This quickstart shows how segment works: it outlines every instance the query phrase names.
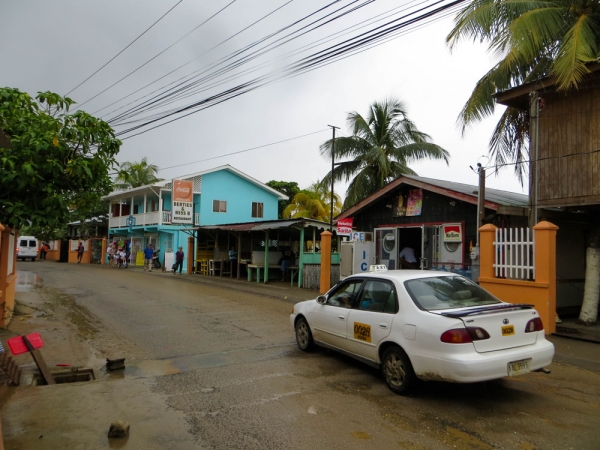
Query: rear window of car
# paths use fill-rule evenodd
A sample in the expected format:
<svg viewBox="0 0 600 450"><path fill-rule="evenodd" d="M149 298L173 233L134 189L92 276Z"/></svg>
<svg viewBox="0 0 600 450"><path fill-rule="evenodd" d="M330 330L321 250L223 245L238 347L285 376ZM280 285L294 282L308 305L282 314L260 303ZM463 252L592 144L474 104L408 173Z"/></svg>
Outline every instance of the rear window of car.
<svg viewBox="0 0 600 450"><path fill-rule="evenodd" d="M498 299L475 283L468 279L460 276L445 276L443 277L436 277L422 278L406 281L405 286L412 299L418 307L424 310L438 310L470 307L502 303Z"/></svg>

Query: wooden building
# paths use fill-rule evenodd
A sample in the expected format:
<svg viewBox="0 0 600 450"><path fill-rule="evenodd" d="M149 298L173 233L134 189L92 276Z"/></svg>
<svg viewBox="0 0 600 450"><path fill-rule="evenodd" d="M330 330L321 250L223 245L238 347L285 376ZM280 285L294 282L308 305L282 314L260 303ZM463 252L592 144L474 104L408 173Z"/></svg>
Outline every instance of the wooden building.
<svg viewBox="0 0 600 450"><path fill-rule="evenodd" d="M365 232L372 232L375 243L375 264L384 264L391 269L401 268L400 252L405 245L412 248L418 261L416 265L424 269L455 270L470 276L471 263L470 253L477 240L477 220L478 186L415 176L405 175L396 179L364 200L340 214L337 219L353 218L353 229ZM499 227L524 227L527 223L527 195L492 189L486 189L484 223L491 223Z"/></svg>
<svg viewBox="0 0 600 450"><path fill-rule="evenodd" d="M495 95L497 103L528 112L530 128L530 206L536 221L547 220L559 226L557 237L557 309L561 315L577 315L582 303L585 274L585 259L587 239L591 224L600 222L600 63L596 62L588 65L590 72L576 90L558 93L554 78L547 78L519 86Z"/></svg>

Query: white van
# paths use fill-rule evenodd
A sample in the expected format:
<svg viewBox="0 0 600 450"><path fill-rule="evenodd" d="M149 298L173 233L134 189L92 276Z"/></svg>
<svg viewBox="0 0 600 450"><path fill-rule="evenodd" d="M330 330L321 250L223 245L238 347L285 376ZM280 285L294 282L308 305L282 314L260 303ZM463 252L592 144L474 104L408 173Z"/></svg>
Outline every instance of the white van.
<svg viewBox="0 0 600 450"><path fill-rule="evenodd" d="M19 236L17 243L17 260L23 260L29 259L34 262L37 257L39 249L38 246L38 241L36 237L30 236Z"/></svg>

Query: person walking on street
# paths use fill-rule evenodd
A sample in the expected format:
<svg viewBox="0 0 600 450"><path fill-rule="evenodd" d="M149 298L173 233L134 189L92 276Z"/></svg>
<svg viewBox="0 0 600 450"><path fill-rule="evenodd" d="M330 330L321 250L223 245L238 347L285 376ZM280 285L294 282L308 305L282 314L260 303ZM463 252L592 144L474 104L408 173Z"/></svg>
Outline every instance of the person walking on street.
<svg viewBox="0 0 600 450"><path fill-rule="evenodd" d="M176 260L174 269L173 270L174 275L177 271L178 268L181 275L182 271L183 263L185 255L181 246L177 248L179 249L178 250L175 255L175 260Z"/></svg>
<svg viewBox="0 0 600 450"><path fill-rule="evenodd" d="M41 251L41 258L42 260L46 260L47 254L49 249L49 245L44 241L42 244Z"/></svg>
<svg viewBox="0 0 600 450"><path fill-rule="evenodd" d="M112 243L110 243L107 250L107 254L109 267L112 267L114 263L114 258L115 252L114 247Z"/></svg>
<svg viewBox="0 0 600 450"><path fill-rule="evenodd" d="M228 253L228 258L230 266L231 276L236 278L237 274L237 266L238 262L237 260L238 256L234 246L231 246L231 247Z"/></svg>
<svg viewBox="0 0 600 450"><path fill-rule="evenodd" d="M149 243L146 248L144 250L144 271L149 270L147 271L152 272L152 260L154 252L152 247Z"/></svg>
<svg viewBox="0 0 600 450"><path fill-rule="evenodd" d="M78 264L81 263L85 248L80 240L77 250L77 254Z"/></svg>

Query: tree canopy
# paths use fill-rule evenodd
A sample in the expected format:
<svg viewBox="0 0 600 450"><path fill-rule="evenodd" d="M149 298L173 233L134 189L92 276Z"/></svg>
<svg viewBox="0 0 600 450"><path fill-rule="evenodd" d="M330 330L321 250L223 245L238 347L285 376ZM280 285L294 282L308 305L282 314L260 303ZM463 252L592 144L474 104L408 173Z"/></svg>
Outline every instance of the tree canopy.
<svg viewBox="0 0 600 450"><path fill-rule="evenodd" d="M315 182L306 189L302 190L295 195L290 203L285 209L283 213L283 218L308 218L325 222L330 222L331 210L331 194L327 185L319 182ZM333 204L333 211L334 217L341 213L341 201L338 195L334 193Z"/></svg>
<svg viewBox="0 0 600 450"><path fill-rule="evenodd" d="M283 218L283 213L286 208L292 201L295 195L300 192L300 189L297 182L292 182L278 181L272 180L268 182L267 181L266 185L288 196L290 198L286 201L281 199L278 203L278 217L279 219Z"/></svg>
<svg viewBox="0 0 600 450"><path fill-rule="evenodd" d="M336 138L334 154L335 161L340 161L334 171L333 176L335 181L352 179L347 189L343 208L347 209L362 200L384 186L392 180L404 174L417 174L409 167L410 163L425 159L440 159L448 163L449 153L444 149L430 142L430 136L418 130L413 122L408 119L406 107L399 99L390 98L382 102L374 102L370 107L366 118L356 112L348 113L347 122L353 136ZM331 159L332 138L320 146L321 154ZM321 182L326 186L331 185L331 172Z"/></svg>
<svg viewBox="0 0 600 450"><path fill-rule="evenodd" d="M562 91L576 89L589 71L587 64L600 58L600 2L596 0L472 0L459 13L455 19L455 26L447 38L451 48L466 39L487 43L491 53L498 57L498 62L479 80L457 119L464 133L468 127L493 114L495 110L494 93L549 76L555 77L558 89ZM526 165L521 163L528 161L528 114L513 108L507 108L498 123L490 140L490 153L498 168L506 164L514 164L516 174L522 182L526 172Z"/></svg>
<svg viewBox="0 0 600 450"><path fill-rule="evenodd" d="M75 101L50 92L39 92L34 100L27 93L11 88L0 88L0 126L10 141L11 146L0 146L0 222L19 229L26 225L34 227L60 228L69 218L72 211L78 211L80 216L96 208L102 196L109 194L112 187L109 171L116 163L114 157L119 151L121 142L107 123L83 111L69 114L69 108Z"/></svg>
<svg viewBox="0 0 600 450"><path fill-rule="evenodd" d="M162 180L156 176L159 167L153 164L149 164L145 156L140 162L125 162L121 164L115 182L115 188L123 190L149 185Z"/></svg>

